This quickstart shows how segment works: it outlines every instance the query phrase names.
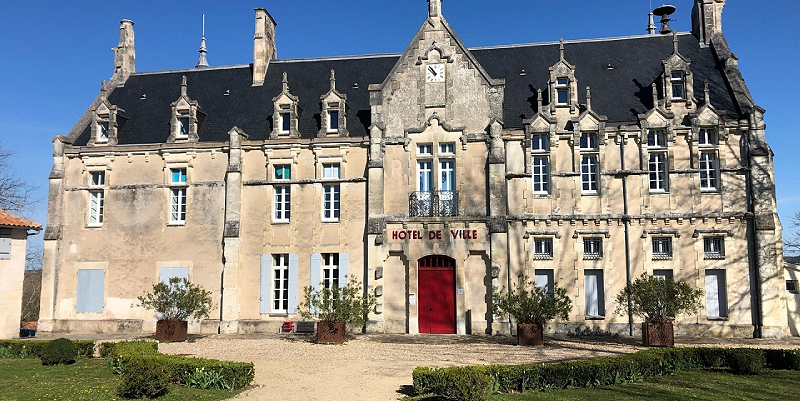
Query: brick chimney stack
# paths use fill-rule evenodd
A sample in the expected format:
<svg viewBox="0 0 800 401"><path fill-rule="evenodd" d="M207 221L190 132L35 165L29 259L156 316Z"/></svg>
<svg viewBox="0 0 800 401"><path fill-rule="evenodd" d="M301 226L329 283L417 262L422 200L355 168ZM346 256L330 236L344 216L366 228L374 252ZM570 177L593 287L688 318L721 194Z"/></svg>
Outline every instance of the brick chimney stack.
<svg viewBox="0 0 800 401"><path fill-rule="evenodd" d="M135 55L133 21L126 19L120 20L119 42L118 46L112 49L114 52L114 72L109 82L111 87L124 83L130 74L135 73Z"/></svg>
<svg viewBox="0 0 800 401"><path fill-rule="evenodd" d="M259 86L263 85L268 65L270 61L277 58L275 35L276 22L266 10L262 8L255 8L255 15L254 55L253 62L253 86Z"/></svg>
<svg viewBox="0 0 800 401"><path fill-rule="evenodd" d="M712 36L722 32L722 21L721 16L726 0L695 0L692 12L692 31L694 35L702 43L706 45L710 44Z"/></svg>

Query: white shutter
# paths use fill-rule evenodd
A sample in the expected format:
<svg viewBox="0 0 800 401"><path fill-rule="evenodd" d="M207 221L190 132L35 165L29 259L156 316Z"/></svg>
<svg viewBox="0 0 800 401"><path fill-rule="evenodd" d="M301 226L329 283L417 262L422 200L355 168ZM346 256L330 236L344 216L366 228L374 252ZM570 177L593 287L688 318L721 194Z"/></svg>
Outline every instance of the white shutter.
<svg viewBox="0 0 800 401"><path fill-rule="evenodd" d="M289 254L289 264L288 287L288 308L287 313L296 313L298 305L298 292L299 288L298 271L298 254Z"/></svg>
<svg viewBox="0 0 800 401"><path fill-rule="evenodd" d="M321 286L321 254L315 253L311 254L310 273L310 284L314 291L319 291Z"/></svg>
<svg viewBox="0 0 800 401"><path fill-rule="evenodd" d="M587 271L585 273L585 288L586 316L599 316L598 280L597 282L598 276Z"/></svg>
<svg viewBox="0 0 800 401"><path fill-rule="evenodd" d="M11 248L12 244L11 233L11 229L0 229L0 260L10 260Z"/></svg>
<svg viewBox="0 0 800 401"><path fill-rule="evenodd" d="M349 272L349 257L348 253L339 253L339 276L338 278L339 286L342 287L346 286L348 282Z"/></svg>
<svg viewBox="0 0 800 401"><path fill-rule="evenodd" d="M707 315L710 317L723 317L727 315L726 310L727 308L724 289L725 288L724 277L724 271L718 270L707 270L705 283L706 297Z"/></svg>
<svg viewBox="0 0 800 401"><path fill-rule="evenodd" d="M161 268L160 273L160 281L165 284L169 285L169 280L174 277L185 279L188 281L189 279L189 268L185 267L177 267L175 268Z"/></svg>
<svg viewBox="0 0 800 401"><path fill-rule="evenodd" d="M268 314L270 310L270 286L272 278L271 263L271 255L267 254L261 254L260 275L260 314Z"/></svg>

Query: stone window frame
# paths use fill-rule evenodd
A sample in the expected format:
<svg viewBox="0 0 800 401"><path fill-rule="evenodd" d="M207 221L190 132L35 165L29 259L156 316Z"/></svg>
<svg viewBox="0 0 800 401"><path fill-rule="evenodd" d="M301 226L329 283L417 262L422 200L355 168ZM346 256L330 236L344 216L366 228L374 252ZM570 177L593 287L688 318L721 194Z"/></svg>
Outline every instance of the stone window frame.
<svg viewBox="0 0 800 401"><path fill-rule="evenodd" d="M458 148L455 141L441 140L433 139L413 143L414 154L415 182L414 187L417 192L426 192L420 189L420 167L419 163L427 161L431 162L431 186L427 192L442 191L441 186L442 171L441 164L444 161L451 161L453 166L452 173L452 183L453 189L448 190L453 192L458 191L457 180L457 175L458 169L457 165L458 153ZM452 145L453 152L442 152L442 144ZM426 146L430 146L430 153L421 153L420 148Z"/></svg>
<svg viewBox="0 0 800 401"><path fill-rule="evenodd" d="M321 253L320 267L320 288L330 288L331 284L336 285L340 285L339 281L341 262L339 253L334 252L332 253ZM329 272L329 278L325 279L326 272Z"/></svg>
<svg viewBox="0 0 800 401"><path fill-rule="evenodd" d="M709 320L728 320L729 316L728 284L727 282L728 278L727 269L717 267L713 268L704 269L704 285L705 293L706 319ZM718 302L717 306L718 310L718 315L709 315L708 312L709 307L708 300L708 279L709 275L717 275L717 290ZM722 285L720 285L719 278L723 278Z"/></svg>
<svg viewBox="0 0 800 401"><path fill-rule="evenodd" d="M124 110L115 105L111 104L106 97L107 91L105 81L102 82L101 89L100 102L97 106L93 108L92 119L90 126L91 134L87 146L114 146L118 144L118 135L122 125L126 119ZM101 136L104 127L106 132L106 137Z"/></svg>
<svg viewBox="0 0 800 401"><path fill-rule="evenodd" d="M321 221L325 223L337 223L341 221L341 217L343 200L343 194L341 181L344 176L344 160L341 158L328 158L320 159L318 163L318 175L319 179L322 183ZM338 207L331 207L331 217L326 217L326 213L328 209L328 202L326 198L330 189L333 194L338 194L339 198ZM325 177L325 165L336 165L338 168L338 177ZM332 205L336 202L331 200ZM338 211L339 217L335 216Z"/></svg>
<svg viewBox="0 0 800 401"><path fill-rule="evenodd" d="M694 91L693 87L694 83L693 74L691 70L691 60L678 52L678 36L677 32L673 32L673 51L672 55L662 62L663 70L661 80L665 104L667 108L671 107L673 103L685 103L686 108L692 108L696 102L694 98ZM684 97L682 98L673 96L673 81L672 72L681 72L683 76L682 80L684 88Z"/></svg>
<svg viewBox="0 0 800 401"><path fill-rule="evenodd" d="M645 161L648 180L647 187L650 194L664 194L670 192L670 168L672 145L671 135L668 129L668 124L662 127L658 126L649 127L645 130L646 134L646 139L643 143L643 147L646 151ZM656 175L661 174L663 181L661 188L653 188L653 180L651 175L655 172L651 168L653 163L652 156L661 156L663 166L661 171L656 171ZM654 138L656 139L655 144L651 145L651 134L655 132ZM663 143L659 143L658 138L662 138ZM661 133L660 137L658 133Z"/></svg>
<svg viewBox="0 0 800 401"><path fill-rule="evenodd" d="M89 168L87 171L87 188L88 186L87 195L88 195L87 202L87 211L86 228L99 228L103 226L105 211L105 194L107 187L108 179L107 170L104 168ZM98 208L98 212L96 216L93 216L92 209L92 203L94 197L99 197ZM95 177L99 177L101 182L96 182Z"/></svg>
<svg viewBox="0 0 800 401"><path fill-rule="evenodd" d="M272 99L273 105L273 128L269 136L270 139L275 139L281 137L300 138L299 127L299 115L301 111L299 104L299 98L290 93L288 83L288 74L283 71L282 92ZM290 126L288 131L283 129L282 116L288 116Z"/></svg>
<svg viewBox="0 0 800 401"><path fill-rule="evenodd" d="M698 166L698 177L700 181L699 186L701 193L719 193L722 187L720 159L719 154L719 148L706 148L699 151ZM711 179L708 176L709 172L714 174L713 183L715 185L703 185ZM712 168L704 168L703 165L713 161L713 165ZM714 159L704 162L704 155L709 155ZM704 171L707 177L703 178Z"/></svg>
<svg viewBox="0 0 800 401"><path fill-rule="evenodd" d="M167 194L167 226L185 226L188 218L188 206L190 202L190 191L188 191L191 184L191 165L188 163L168 163L165 167L165 180L168 191ZM180 200L181 190L183 195L182 211L178 210L178 219L175 219L172 211L176 192ZM174 181L174 172L177 170L185 170L185 181ZM182 213L183 219L179 219Z"/></svg>
<svg viewBox="0 0 800 401"><path fill-rule="evenodd" d="M270 313L287 313L290 295L289 284L289 253L276 253L270 255L271 262L270 267L270 277L271 281L270 290L270 302L269 309ZM286 307L284 308L275 308L276 302L282 302ZM286 294L286 298L280 297L276 297L275 294L280 291L280 294ZM281 288L277 288L275 285L276 281L280 281ZM277 274L279 271L283 273L283 277L279 278L278 279ZM279 261L283 261L283 264L279 265Z"/></svg>
<svg viewBox="0 0 800 401"><path fill-rule="evenodd" d="M651 239L651 260L672 260L674 252L674 247L672 237L668 236L652 236Z"/></svg>
<svg viewBox="0 0 800 401"><path fill-rule="evenodd" d="M291 220L292 186L291 182L295 179L294 174L295 159L274 158L269 160L269 181L272 185L272 197L271 220L272 224L288 224ZM290 170L290 178L276 178L276 168L279 166L288 166ZM287 206L280 211L282 217L278 217L278 211L277 209L279 190L282 195L281 203ZM284 199L288 197L288 202Z"/></svg>
<svg viewBox="0 0 800 401"><path fill-rule="evenodd" d="M551 112L555 112L556 108L569 108L571 113L578 110L578 84L575 75L576 68L565 60L564 41L562 38L559 46L559 61L548 69L550 74L548 84L550 96L550 108ZM559 103L557 97L559 88L563 90L564 86L559 85L559 79L567 79L568 97L568 103Z"/></svg>
<svg viewBox="0 0 800 401"><path fill-rule="evenodd" d="M577 149L578 151L577 166L579 178L580 191L581 195L596 196L601 194L601 190L602 162L601 155L605 153L601 151L602 144L604 144L604 139L601 135L605 136L599 131L588 130L583 132L579 130L576 135ZM584 182L583 177L583 161L584 157L594 157L596 169L594 174L595 189L584 190L583 187ZM582 147L581 144L584 134L588 137L595 136L596 143L596 147Z"/></svg>
<svg viewBox="0 0 800 401"><path fill-rule="evenodd" d="M181 84L181 93L177 100L171 103L170 135L167 139L167 143L199 142L199 137L198 133L200 121L203 115L198 102L190 98L187 94L187 79L183 74Z"/></svg>
<svg viewBox="0 0 800 401"><path fill-rule="evenodd" d="M640 128L639 137L635 139L639 147L640 155L640 163L641 167L647 174L643 175L644 179L643 186L648 189L648 195L665 195L670 193L670 171L674 171L674 145L677 138L672 124L667 115L661 112L657 107L653 111L658 118L652 122L648 121L653 117L653 113L648 117L640 116ZM657 188L651 189L650 170L650 154L662 154L664 161L664 189ZM651 131L658 131L663 132L664 146L650 146L650 135Z"/></svg>
<svg viewBox="0 0 800 401"><path fill-rule="evenodd" d="M557 252L556 251L557 246L561 244L559 240L563 237L560 232L555 230L527 230L523 236L523 240L530 240L532 236L533 241L529 243L528 252L533 255L533 260L553 260L554 256ZM550 241L550 254L538 253L536 251L536 240L549 239Z"/></svg>
<svg viewBox="0 0 800 401"><path fill-rule="evenodd" d="M321 106L320 123L320 129L318 133L318 137L332 136L337 135L341 137L349 136L349 132L347 128L347 96L336 89L335 71L331 69L330 76L330 90L325 94L320 97ZM335 129L331 129L331 113L338 113L337 122L338 127Z"/></svg>

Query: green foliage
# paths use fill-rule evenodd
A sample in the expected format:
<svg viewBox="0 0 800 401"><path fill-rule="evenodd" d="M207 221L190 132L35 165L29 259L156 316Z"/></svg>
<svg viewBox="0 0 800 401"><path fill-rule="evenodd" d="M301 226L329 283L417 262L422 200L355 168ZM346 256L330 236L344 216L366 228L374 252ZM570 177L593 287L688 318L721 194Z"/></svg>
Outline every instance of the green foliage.
<svg viewBox="0 0 800 401"><path fill-rule="evenodd" d="M572 309L572 300L568 297L566 289L554 285L553 292L549 292L545 289L537 286L524 275L519 277L519 283L511 291L498 293L493 296L493 308L495 313L511 315L516 323L521 324L537 323L543 325L557 317L565 320L569 318L569 314Z"/></svg>
<svg viewBox="0 0 800 401"><path fill-rule="evenodd" d="M202 389L223 389L228 390L233 389L225 379L219 370L212 370L214 369L207 370L204 368L195 368L194 372L185 372L184 376L181 380L181 383L187 386Z"/></svg>
<svg viewBox="0 0 800 401"><path fill-rule="evenodd" d="M186 320L190 318L197 320L208 318L212 305L211 292L182 278L172 277L167 284L160 282L154 285L151 292L138 297L141 306L147 309L155 311L161 320Z"/></svg>
<svg viewBox="0 0 800 401"><path fill-rule="evenodd" d="M9 347L0 347L0 359L10 359L15 357L15 356L12 351Z"/></svg>
<svg viewBox="0 0 800 401"><path fill-rule="evenodd" d="M443 368L435 369L423 367L416 368L413 373L413 383L416 394L434 394L444 397L445 382L452 380L453 371L463 370L482 375L491 380L496 391L508 393L602 386L639 381L656 376L670 375L686 370L712 368L729 368L732 373L757 374L765 366L771 369L791 369L800 370L800 350L723 349L719 348L668 348L664 349L650 349L626 355L548 364L495 365Z"/></svg>
<svg viewBox="0 0 800 401"><path fill-rule="evenodd" d="M766 366L766 360L762 350L754 349L736 349L728 354L727 363L731 371L737 374L756 375L760 373Z"/></svg>
<svg viewBox="0 0 800 401"><path fill-rule="evenodd" d="M631 283L627 284L624 290L616 296L615 300L617 305L616 313L622 315L630 314L644 318L648 322L664 322L673 320L678 314L694 314L700 309L703 290L695 289L685 282L649 276L645 273Z"/></svg>
<svg viewBox="0 0 800 401"><path fill-rule="evenodd" d="M71 340L64 338L59 338L48 343L43 349L41 354L42 364L49 366L60 364L70 364L74 363L77 357L77 349Z"/></svg>
<svg viewBox="0 0 800 401"><path fill-rule="evenodd" d="M316 291L310 286L304 287L304 300L298 305L298 312L305 319L317 319L323 321L330 321L361 326L366 323L368 313L377 304L376 297L373 293L364 294L361 284L355 276L351 276L346 286L333 285L329 288L322 287Z"/></svg>
<svg viewBox="0 0 800 401"><path fill-rule="evenodd" d="M140 358L134 358L127 363L123 368L120 382L118 387L117 394L126 398L155 398L167 393L170 380L169 373L165 366Z"/></svg>
<svg viewBox="0 0 800 401"><path fill-rule="evenodd" d="M136 341L125 341L113 343L114 342L103 343L100 350L101 356L105 353L108 358L108 363L113 374L122 374L124 367L131 359L144 355L158 355L158 342L139 340Z"/></svg>
<svg viewBox="0 0 800 401"><path fill-rule="evenodd" d="M441 380L438 381L435 389L435 393L448 400L457 401L483 401L487 399L491 391L492 385L492 379L479 369L468 367L463 367L459 368L443 368L440 375Z"/></svg>
<svg viewBox="0 0 800 401"><path fill-rule="evenodd" d="M6 348L10 350L14 358L19 358L40 357L45 346L54 340L29 340L0 340L0 348ZM78 356L87 357L92 358L94 350L94 341L90 340L72 340L73 344L76 348Z"/></svg>

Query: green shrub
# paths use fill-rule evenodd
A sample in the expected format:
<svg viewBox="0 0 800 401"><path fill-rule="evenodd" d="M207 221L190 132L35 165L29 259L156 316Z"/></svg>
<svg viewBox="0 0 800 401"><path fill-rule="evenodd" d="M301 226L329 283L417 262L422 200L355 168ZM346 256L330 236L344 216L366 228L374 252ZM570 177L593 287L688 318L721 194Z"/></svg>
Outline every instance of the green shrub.
<svg viewBox="0 0 800 401"><path fill-rule="evenodd" d="M12 357L40 357L45 346L53 340L0 340L0 348L9 348L14 356ZM83 357L92 358L94 351L94 341L90 340L71 340L77 351L77 355Z"/></svg>
<svg viewBox="0 0 800 401"><path fill-rule="evenodd" d="M102 343L100 353L102 356L104 353L108 355L108 362L111 369L112 373L117 375L122 374L124 366L132 359L139 356L148 355L158 355L158 343L151 341L138 340L134 341L125 341L113 343Z"/></svg>
<svg viewBox="0 0 800 401"><path fill-rule="evenodd" d="M457 367L453 368L443 368L441 371L441 379L437 383L434 393L443 397L448 400L457 401L485 401L490 393L492 386L492 379L487 375L485 370L481 367Z"/></svg>
<svg viewBox="0 0 800 401"><path fill-rule="evenodd" d="M423 395L432 393L438 379L438 375L434 369L427 367L416 367L412 373L414 393L416 395Z"/></svg>
<svg viewBox="0 0 800 401"><path fill-rule="evenodd" d="M733 349L728 351L727 363L731 371L736 374L753 375L759 374L764 369L766 362L763 351L755 349Z"/></svg>
<svg viewBox="0 0 800 401"><path fill-rule="evenodd" d="M14 358L15 356L12 351L11 348L7 347L0 347L0 359L7 359Z"/></svg>
<svg viewBox="0 0 800 401"><path fill-rule="evenodd" d="M776 350L768 349L763 351L766 361L766 366L770 369L796 370L800 370L800 350Z"/></svg>
<svg viewBox="0 0 800 401"><path fill-rule="evenodd" d="M41 354L42 364L50 366L60 364L69 364L74 363L77 356L77 349L71 340L64 338L59 338L48 343L43 349Z"/></svg>
<svg viewBox="0 0 800 401"><path fill-rule="evenodd" d="M170 382L169 373L165 366L152 359L142 358L134 358L125 365L122 373L119 385L117 390L117 394L126 398L154 398L168 393L168 386Z"/></svg>

